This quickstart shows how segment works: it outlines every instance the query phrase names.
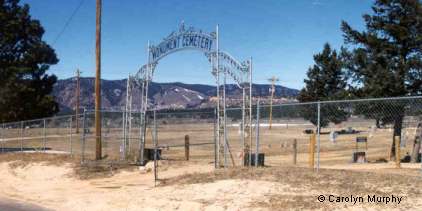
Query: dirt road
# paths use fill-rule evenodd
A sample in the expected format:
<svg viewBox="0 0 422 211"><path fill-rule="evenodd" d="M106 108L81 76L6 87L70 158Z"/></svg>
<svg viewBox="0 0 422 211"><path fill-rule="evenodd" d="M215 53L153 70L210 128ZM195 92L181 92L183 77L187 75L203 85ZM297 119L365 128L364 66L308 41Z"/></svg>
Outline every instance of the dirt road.
<svg viewBox="0 0 422 211"><path fill-rule="evenodd" d="M48 211L48 209L43 208L36 205L35 205L28 203L14 200L5 198L0 198L0 210L17 211Z"/></svg>

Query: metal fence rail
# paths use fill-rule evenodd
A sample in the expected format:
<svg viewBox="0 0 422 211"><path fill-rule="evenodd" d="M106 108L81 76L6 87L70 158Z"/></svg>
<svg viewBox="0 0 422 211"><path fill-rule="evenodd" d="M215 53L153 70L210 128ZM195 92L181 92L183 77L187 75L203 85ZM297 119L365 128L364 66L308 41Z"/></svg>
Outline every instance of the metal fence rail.
<svg viewBox="0 0 422 211"><path fill-rule="evenodd" d="M422 136L422 96L414 97L382 98L297 103L288 103L272 106L272 122L269 116L270 105L254 104L252 115L252 134L242 134L242 108L227 108L227 145L221 150L226 162L236 166L245 165L245 147L253 154L258 155L262 152L265 156L265 164L270 166L297 165L310 166L310 141L315 136L315 168L332 167L337 165L353 163L353 156L360 151L365 151L365 162L378 162L389 159L392 152L394 136L400 136L401 155L413 157L419 153L417 147ZM0 152L25 152L29 151L63 153L78 157L83 161L95 159L94 112L86 110L78 116L61 116L0 124ZM146 118L147 123L145 144L148 149L160 148L162 159L184 160L184 137L189 134L191 146L195 147L190 154L191 158L210 162L215 162L216 117L213 109L198 109L194 110L160 111L153 112L149 111ZM112 161L124 161L137 162L139 158L141 139L141 112L102 111L102 143L104 159ZM367 139L366 145L361 146L356 140L363 137ZM254 164L258 164L258 156L254 156ZM81 127L77 134L76 124ZM253 159L250 154L247 159ZM157 132L155 137L153 131Z"/></svg>
<svg viewBox="0 0 422 211"><path fill-rule="evenodd" d="M32 151L51 151L54 147L54 151L59 152L73 154L74 145L78 138L76 131L72 130L75 128L75 121L80 121L81 115L77 118L74 116L61 116L55 117L47 118L1 124L0 133L0 143L1 152Z"/></svg>
<svg viewBox="0 0 422 211"><path fill-rule="evenodd" d="M321 167L331 167L350 164L356 162L384 162L390 160L395 151L394 136L398 137L401 154L407 155L400 158L405 160L412 156L422 135L422 130L418 130L422 123L422 96L412 97L366 99L297 103L278 105L273 106L273 119L271 129L269 123L269 105L261 105L260 124L261 129L260 140L261 151L269 156L268 163L275 165L287 165L292 163L293 157L293 142L297 143L299 165L309 165L310 141L314 132L316 141L316 157L314 165L317 170ZM359 153L364 153L361 160L356 161L354 156L359 156ZM278 147L265 147L269 145L278 145ZM366 140L362 145L358 140Z"/></svg>

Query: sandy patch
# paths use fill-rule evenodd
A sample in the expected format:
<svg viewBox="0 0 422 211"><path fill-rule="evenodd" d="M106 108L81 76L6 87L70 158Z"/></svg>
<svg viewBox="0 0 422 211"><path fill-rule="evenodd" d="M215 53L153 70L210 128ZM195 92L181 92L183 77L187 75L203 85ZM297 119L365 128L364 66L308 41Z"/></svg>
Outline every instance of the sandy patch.
<svg viewBox="0 0 422 211"><path fill-rule="evenodd" d="M360 167L372 166L375 171L371 172L361 172L330 169L322 169L318 174L309 169L293 167L279 168L264 168L255 170L241 169L237 170L215 171L212 164L189 162L170 163L160 162L159 178L164 179L159 186L155 187L153 180L153 172L142 173L138 170L116 172L111 177L82 180L75 176L72 164L68 163L60 165L43 162L33 162L26 165L16 165L16 161L0 162L0 179L2 186L0 193L0 197L16 199L36 204L55 210L262 210L295 209L413 209L422 206L422 199L416 196L420 194L420 177L388 174L385 172L381 174L376 173L390 167L389 164L373 164L355 165L356 170ZM371 204L350 205L326 204L319 203L315 197L321 194L351 195L380 194L380 195L399 194L407 197L401 206L395 205L382 206Z"/></svg>

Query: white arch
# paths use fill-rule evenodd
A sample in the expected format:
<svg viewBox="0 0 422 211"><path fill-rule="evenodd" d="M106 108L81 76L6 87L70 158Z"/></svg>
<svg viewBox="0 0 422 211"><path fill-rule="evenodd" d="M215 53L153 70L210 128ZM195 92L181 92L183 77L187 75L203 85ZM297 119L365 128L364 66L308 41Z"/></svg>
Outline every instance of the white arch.
<svg viewBox="0 0 422 211"><path fill-rule="evenodd" d="M205 33L201 30L196 30L192 27L186 30L183 23L177 32L173 32L163 40L156 46L152 45L148 45L148 62L140 68L134 77L136 84L141 88L141 113L145 116L148 106L148 87L153 77L154 71L160 60L173 53L184 50L199 50L207 57L212 66L211 73L216 77L218 102L217 105L217 130L218 135L217 137L218 147L220 147L220 139L223 139L225 154L224 152L225 167L227 163L226 153L228 146L226 130L226 111L225 88L221 89L220 84L222 79L224 88L226 84L226 75L232 78L243 91L242 122L243 128L243 132L241 140L243 145L242 153L245 149L245 135L247 134L251 139L251 108L252 94L251 90L252 82L252 61L240 62L228 53L219 50L218 41L218 26L215 32ZM143 130L141 130L140 159L141 164L143 164L143 152L145 140L145 120L141 118L141 123ZM219 76L222 72L224 77ZM219 154L219 149L216 153Z"/></svg>

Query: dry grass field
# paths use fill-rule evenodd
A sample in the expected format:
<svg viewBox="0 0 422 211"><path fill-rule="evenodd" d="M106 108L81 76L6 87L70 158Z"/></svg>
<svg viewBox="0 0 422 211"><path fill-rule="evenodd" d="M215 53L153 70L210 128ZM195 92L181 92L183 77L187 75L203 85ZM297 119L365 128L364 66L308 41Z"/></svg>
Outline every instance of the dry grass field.
<svg viewBox="0 0 422 211"><path fill-rule="evenodd" d="M189 162L184 160L184 136L189 135L191 144L214 142L213 123L184 123L172 124L159 122L158 129L159 146L170 146L163 148L162 160L158 162L158 181L155 185L151 162L141 169L134 165L110 164L106 162L100 165L80 165L81 146L80 134L70 136L67 127L50 132L46 142L47 152L65 152L64 154L36 152L32 153L0 153L0 179L3 185L0 193L0 197L22 200L57 210L280 210L291 209L296 210L367 209L372 210L401 209L418 210L422 205L421 191L422 187L421 164L403 163L399 170L392 162L376 162L377 160L388 159L392 136L391 128L373 130L369 122L352 122L323 129L321 135L320 172L308 167L308 152L310 135L303 133L304 129L313 129L313 126L302 122L287 124L276 122L271 130L264 126L260 128L260 152L265 153L265 167L248 169L240 167L241 161L241 141L238 127L233 123L228 126L230 147L234 160L235 168L229 159L230 168L214 170L214 145L191 146ZM117 161L120 155L121 129L113 128L105 131L103 149L108 161ZM20 148L22 142L24 147L43 148L43 138L30 139L39 133L38 129L27 129L23 141L7 137L1 142L1 146L11 148ZM357 136L368 136L367 163L351 163L352 155L355 148L355 140ZM318 201L318 195L324 195L328 201L329 195L348 197L352 195L364 197L366 201L361 203ZM400 203L366 202L368 195L373 196L388 197L392 195L402 197ZM351 127L360 132L356 134L339 135L335 144L329 140L329 131L345 129ZM86 135L86 159L93 158L94 140L91 133ZM403 156L410 151L413 141L413 128L408 127L409 137L401 152ZM131 133L132 140L131 144L132 154L136 153L139 143L137 137L139 130L135 129ZM293 150L292 143L295 138L298 143L297 165L293 165ZM150 128L147 137L147 146L152 147ZM69 156L70 148L74 157ZM183 147L171 147L178 144Z"/></svg>

